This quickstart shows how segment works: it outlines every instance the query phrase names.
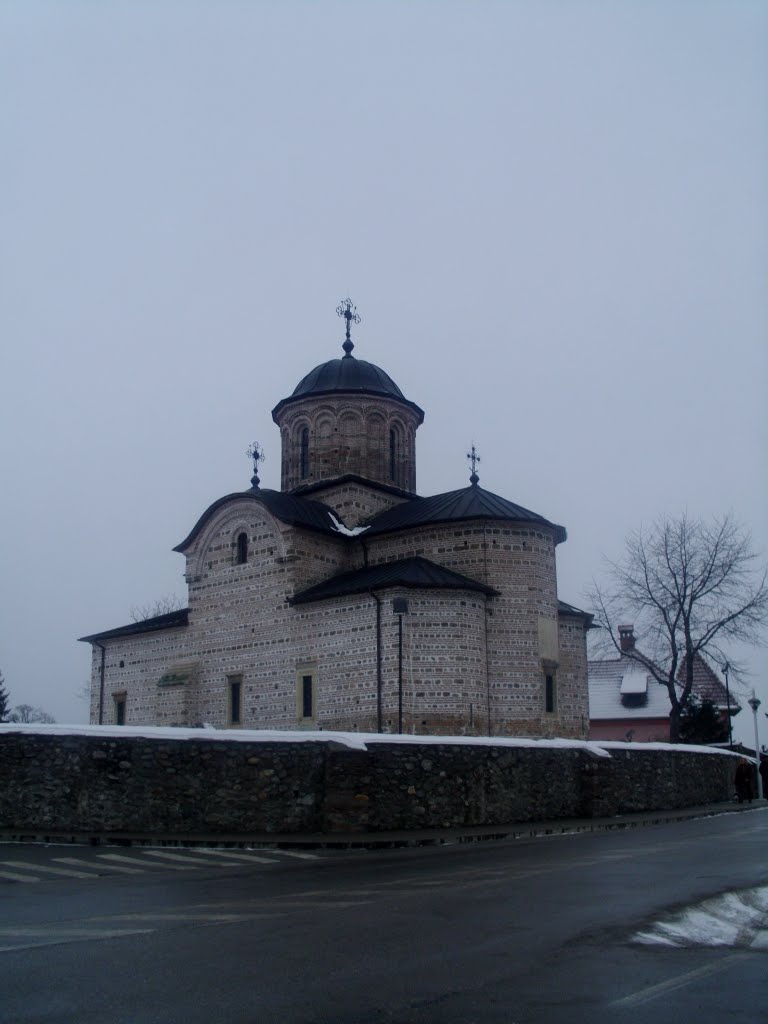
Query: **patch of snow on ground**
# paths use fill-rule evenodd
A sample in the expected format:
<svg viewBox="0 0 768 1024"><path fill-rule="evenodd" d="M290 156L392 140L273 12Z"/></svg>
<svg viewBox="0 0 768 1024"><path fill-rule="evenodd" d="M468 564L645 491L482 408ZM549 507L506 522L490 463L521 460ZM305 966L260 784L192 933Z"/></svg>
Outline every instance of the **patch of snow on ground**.
<svg viewBox="0 0 768 1024"><path fill-rule="evenodd" d="M677 947L710 946L744 947L768 950L768 885L752 889L729 893L714 897L656 922L649 928L635 934L632 941L648 945L661 945Z"/></svg>

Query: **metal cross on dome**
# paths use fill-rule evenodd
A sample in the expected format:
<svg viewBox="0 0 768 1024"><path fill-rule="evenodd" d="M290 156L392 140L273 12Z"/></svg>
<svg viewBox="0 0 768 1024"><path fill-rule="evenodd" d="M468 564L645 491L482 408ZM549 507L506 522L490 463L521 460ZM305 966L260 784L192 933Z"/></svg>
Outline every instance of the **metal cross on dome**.
<svg viewBox="0 0 768 1024"><path fill-rule="evenodd" d="M346 319L346 337L343 346L346 355L350 355L354 346L350 336L350 326L353 321L357 325L362 321L356 311L356 307L349 298L345 298L336 309L337 315Z"/></svg>
<svg viewBox="0 0 768 1024"><path fill-rule="evenodd" d="M472 442L471 450L466 454L466 458L471 461L472 469L470 480L471 484L476 485L479 481L479 477L476 472L476 467L481 462L481 458L477 453L476 446Z"/></svg>
<svg viewBox="0 0 768 1024"><path fill-rule="evenodd" d="M258 442L254 441L247 450L246 455L253 460L253 474L251 481L253 487L258 488L260 481L258 475L258 468L259 462L265 461L265 455L263 450Z"/></svg>

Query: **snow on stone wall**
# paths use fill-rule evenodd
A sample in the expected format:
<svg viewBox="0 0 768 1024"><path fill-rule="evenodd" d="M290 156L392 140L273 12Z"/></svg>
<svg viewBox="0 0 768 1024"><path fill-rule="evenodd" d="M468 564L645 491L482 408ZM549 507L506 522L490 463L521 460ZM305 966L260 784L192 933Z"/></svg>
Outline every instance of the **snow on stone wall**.
<svg viewBox="0 0 768 1024"><path fill-rule="evenodd" d="M0 831L18 835L91 835L242 836L270 833L298 834L494 825L684 807L730 799L736 759L729 753L702 748L611 744L610 749L580 741L402 737L357 734L224 732L214 730L99 727L31 727L0 725Z"/></svg>

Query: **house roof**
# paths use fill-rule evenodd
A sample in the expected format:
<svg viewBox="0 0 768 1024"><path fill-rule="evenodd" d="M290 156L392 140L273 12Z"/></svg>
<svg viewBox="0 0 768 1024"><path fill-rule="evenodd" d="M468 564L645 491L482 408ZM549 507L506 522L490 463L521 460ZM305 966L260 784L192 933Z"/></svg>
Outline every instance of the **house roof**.
<svg viewBox="0 0 768 1024"><path fill-rule="evenodd" d="M463 590L472 590L491 596L497 593L494 589L470 578L442 567L420 556L393 561L337 575L317 585L295 594L290 600L291 605L394 587Z"/></svg>
<svg viewBox="0 0 768 1024"><path fill-rule="evenodd" d="M658 683L637 660L623 654L619 659L588 662L588 678L590 713L590 719L645 718L669 717L670 709L669 695L666 686ZM727 708L726 688L703 657L697 653L694 657L694 675L692 691L698 698L709 700L722 710ZM731 694L731 713L736 714L741 709L737 700ZM678 685L682 685L685 669L685 659L677 673Z"/></svg>
<svg viewBox="0 0 768 1024"><path fill-rule="evenodd" d="M189 608L183 608L162 615L156 616L113 629L79 638L83 642L90 642L149 633L162 630L187 627L189 618Z"/></svg>
<svg viewBox="0 0 768 1024"><path fill-rule="evenodd" d="M254 487L247 491L231 493L219 499L207 508L186 538L172 550L183 553L199 534L211 516L223 506L236 500L250 500L260 503L277 519L288 524L300 526L337 537L341 534L333 528L333 521L330 517L335 514L331 507L316 500L278 491Z"/></svg>
<svg viewBox="0 0 768 1024"><path fill-rule="evenodd" d="M728 692L724 684L716 674L702 654L698 653L693 656L693 673L692 692L701 699L710 701L719 708L724 709L728 707ZM677 678L680 683L684 683L686 672L687 658L684 658L677 673ZM741 711L741 706L732 693L730 693L730 706L733 715Z"/></svg>
<svg viewBox="0 0 768 1024"><path fill-rule="evenodd" d="M503 520L550 528L554 530L556 543L562 543L567 537L565 528L552 523L540 515L482 488L474 482L465 488L428 497L419 497L402 503L379 514L368 523L367 536L427 525L468 520Z"/></svg>
<svg viewBox="0 0 768 1024"><path fill-rule="evenodd" d="M668 718L670 711L669 696L666 687L660 684L634 659L623 655L618 659L588 662L589 714L591 720L622 719L647 719Z"/></svg>

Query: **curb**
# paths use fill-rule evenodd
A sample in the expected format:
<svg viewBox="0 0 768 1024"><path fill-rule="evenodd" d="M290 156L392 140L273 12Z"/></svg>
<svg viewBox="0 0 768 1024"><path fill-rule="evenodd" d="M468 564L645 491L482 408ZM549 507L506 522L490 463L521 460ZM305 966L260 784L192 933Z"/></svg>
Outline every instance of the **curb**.
<svg viewBox="0 0 768 1024"><path fill-rule="evenodd" d="M90 833L43 831L18 831L0 828L0 842L120 846L147 846L204 848L385 849L547 837L572 834L604 832L648 827L725 814L764 810L768 809L766 801L742 805L726 802L694 808L629 813L601 819L565 819L554 821L515 822L503 825L372 833L314 834L306 835L259 833L248 835L198 835L142 834L116 832Z"/></svg>

